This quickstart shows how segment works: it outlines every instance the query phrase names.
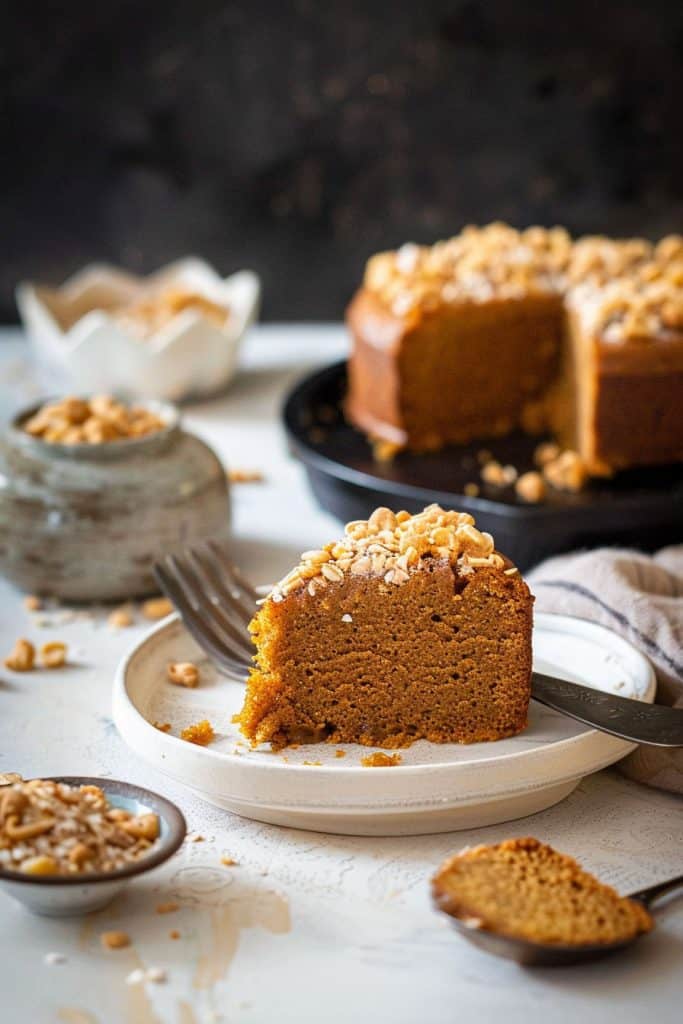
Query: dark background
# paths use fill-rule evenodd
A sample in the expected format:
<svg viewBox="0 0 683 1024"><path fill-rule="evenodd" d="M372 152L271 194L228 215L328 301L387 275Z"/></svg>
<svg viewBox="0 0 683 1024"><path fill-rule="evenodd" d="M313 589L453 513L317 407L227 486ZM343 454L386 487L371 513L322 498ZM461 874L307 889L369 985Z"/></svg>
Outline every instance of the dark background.
<svg viewBox="0 0 683 1024"><path fill-rule="evenodd" d="M143 272L188 252L206 256L223 273L250 266L264 277L266 319L331 319L339 317L370 252L408 240L429 241L452 234L465 223L504 219L516 225L565 223L573 232L641 233L652 236L683 229L683 2L459 0L424 2L228 2L164 0L78 0L48 4L11 0L0 29L0 102L2 133L0 176L0 320L14 320L13 287L23 277L58 282L89 260L106 259Z"/></svg>

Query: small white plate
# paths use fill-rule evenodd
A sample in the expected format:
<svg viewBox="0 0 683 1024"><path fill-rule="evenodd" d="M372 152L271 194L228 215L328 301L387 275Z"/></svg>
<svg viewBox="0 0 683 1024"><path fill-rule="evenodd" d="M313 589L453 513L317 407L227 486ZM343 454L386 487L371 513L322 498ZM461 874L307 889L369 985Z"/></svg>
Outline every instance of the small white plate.
<svg viewBox="0 0 683 1024"><path fill-rule="evenodd" d="M136 646L120 665L114 689L113 714L121 735L138 755L210 802L252 819L293 827L340 834L381 835L423 834L480 827L528 815L549 807L568 795L583 777L624 757L634 745L594 730L531 701L529 728L516 737L496 742L465 745L418 742L401 751L401 765L388 768L364 768L359 760L371 751L358 745L307 745L275 753L265 746L252 751L230 719L243 703L244 683L221 676L200 651L175 615L161 623ZM571 617L537 614L534 629L534 668L543 672L651 703L655 693L655 677L649 661L626 641L602 626ZM201 684L196 690L185 689L166 682L167 662L191 660L201 666ZM208 717L218 736L208 749L177 739L181 728ZM169 722L175 735L165 734L149 723Z"/></svg>

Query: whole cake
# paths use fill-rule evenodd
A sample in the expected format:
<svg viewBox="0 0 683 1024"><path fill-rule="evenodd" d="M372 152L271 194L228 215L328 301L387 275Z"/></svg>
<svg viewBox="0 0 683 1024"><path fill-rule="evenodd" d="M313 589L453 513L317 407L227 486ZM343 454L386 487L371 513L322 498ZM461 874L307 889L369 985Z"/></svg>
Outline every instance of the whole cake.
<svg viewBox="0 0 683 1024"><path fill-rule="evenodd" d="M625 941L652 929L652 917L640 903L618 895L614 890L583 870L575 860L532 838L509 839L496 845L467 848L444 863L433 880L433 896L439 909L473 927L503 935L545 944L574 946L610 944Z"/></svg>
<svg viewBox="0 0 683 1024"><path fill-rule="evenodd" d="M349 365L348 418L374 441L418 451L506 434L518 426L532 434L552 430L564 446L579 453L591 475L606 475L625 467L683 460L683 236L669 236L655 245L641 239L621 241L592 236L573 241L564 229L531 228L521 233L501 223L482 228L467 227L459 236L427 248L411 244L370 258L363 283L346 313L353 343Z"/></svg>
<svg viewBox="0 0 683 1024"><path fill-rule="evenodd" d="M242 732L254 743L269 742L275 749L294 743L329 741L397 748L421 738L440 743L495 740L516 734L527 726L531 670L532 595L516 568L494 548L493 537L476 529L472 516L431 505L418 515L377 508L368 520L348 523L343 539L303 554L301 561L268 595L250 626L257 652L240 718Z"/></svg>

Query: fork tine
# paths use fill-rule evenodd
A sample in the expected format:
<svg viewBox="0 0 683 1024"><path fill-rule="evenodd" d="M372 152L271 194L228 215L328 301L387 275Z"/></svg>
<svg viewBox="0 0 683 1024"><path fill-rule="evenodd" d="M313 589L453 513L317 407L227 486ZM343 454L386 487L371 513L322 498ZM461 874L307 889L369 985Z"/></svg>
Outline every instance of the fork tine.
<svg viewBox="0 0 683 1024"><path fill-rule="evenodd" d="M233 587L238 597L247 596L247 607L256 603L261 596L253 585L246 579L238 568L230 562L223 546L215 540L209 539L205 544L220 564L222 571Z"/></svg>
<svg viewBox="0 0 683 1024"><path fill-rule="evenodd" d="M201 596L202 606L206 609L207 601L209 605L208 610L214 621L227 635L234 644L250 659L255 651L247 627L248 623L242 615L241 610L235 607L235 600L220 582L212 566L208 565L196 549L187 549L187 570L192 572L193 581Z"/></svg>
<svg viewBox="0 0 683 1024"><path fill-rule="evenodd" d="M249 636L244 629L237 629L222 612L220 606L211 599L210 586L192 562L192 553L189 549L185 552L189 559L183 560L176 556L168 556L166 561L175 578L191 601L194 611L205 626L234 654L241 654L246 664L250 664L253 650Z"/></svg>
<svg viewBox="0 0 683 1024"><path fill-rule="evenodd" d="M250 648L251 643L248 633L245 629L258 609L254 603L249 611L226 585L217 569L209 551L201 548L189 549L188 554L198 571L206 577L215 595L218 605L233 622L238 631L248 639Z"/></svg>
<svg viewBox="0 0 683 1024"><path fill-rule="evenodd" d="M187 599L183 590L163 565L158 563L154 567L154 574L162 590L175 606L188 630L197 642L220 668L227 671L231 674L242 678L249 667L243 660L231 656L226 649L225 645L217 643L213 635L206 630L202 621Z"/></svg>

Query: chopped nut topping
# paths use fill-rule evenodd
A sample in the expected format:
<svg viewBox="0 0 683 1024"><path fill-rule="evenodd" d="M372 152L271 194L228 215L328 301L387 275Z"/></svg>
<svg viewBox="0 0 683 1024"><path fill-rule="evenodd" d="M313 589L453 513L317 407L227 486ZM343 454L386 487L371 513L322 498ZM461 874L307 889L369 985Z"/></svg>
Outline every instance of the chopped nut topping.
<svg viewBox="0 0 683 1024"><path fill-rule="evenodd" d="M40 658L42 666L49 669L53 669L61 667L66 663L67 655L67 645L63 642L53 641L42 645L40 649Z"/></svg>
<svg viewBox="0 0 683 1024"><path fill-rule="evenodd" d="M346 524L344 539L330 543L320 550L304 552L300 563L278 583L269 596L276 603L295 591L305 590L313 597L326 587L341 582L346 575L380 575L386 584L393 586L406 583L423 558L442 558L460 568L479 566L504 567L504 560L494 549L493 537L474 528L474 518L467 513L448 512L434 503L415 516L403 511L396 514L386 508L375 509L368 521L360 520Z"/></svg>
<svg viewBox="0 0 683 1024"><path fill-rule="evenodd" d="M0 789L0 868L34 874L50 874L67 875L114 871L138 859L151 848L158 835L159 824L157 816L151 813L134 816L127 810L110 806L104 792L98 786L88 785L76 787L48 780L33 780L26 782L20 781Z"/></svg>
<svg viewBox="0 0 683 1024"><path fill-rule="evenodd" d="M205 719L197 723L192 724L181 731L180 738L191 743L202 746L208 746L215 738L215 733L213 728L209 721Z"/></svg>
<svg viewBox="0 0 683 1024"><path fill-rule="evenodd" d="M149 599L143 603L141 611L145 618L153 621L161 619L172 613L174 609L172 603L164 597Z"/></svg>
<svg viewBox="0 0 683 1024"><path fill-rule="evenodd" d="M520 476L516 482L515 487L517 496L524 501L530 503L538 503L544 500L546 492L544 481L540 473L534 471L530 471Z"/></svg>
<svg viewBox="0 0 683 1024"><path fill-rule="evenodd" d="M182 663L170 663L167 667L167 675L170 682L189 688L193 688L198 685L200 676L198 667L192 663L188 662Z"/></svg>
<svg viewBox="0 0 683 1024"><path fill-rule="evenodd" d="M164 733L169 733L172 727L170 723L162 723L155 720L152 723L153 727Z"/></svg>
<svg viewBox="0 0 683 1024"><path fill-rule="evenodd" d="M584 487L588 478L587 468L578 453L570 450L565 450L557 458L545 464L543 468L543 474L547 482L557 490L572 492L580 492Z"/></svg>
<svg viewBox="0 0 683 1024"><path fill-rule="evenodd" d="M239 866L239 862L230 856L225 855L221 857L221 864L228 867L235 866Z"/></svg>
<svg viewBox="0 0 683 1024"><path fill-rule="evenodd" d="M14 671L21 672L29 671L34 667L35 657L35 649L33 644L27 640L22 638L17 640L13 649L10 653L4 660L4 665L8 668Z"/></svg>
<svg viewBox="0 0 683 1024"><path fill-rule="evenodd" d="M126 406L106 394L86 400L68 397L58 402L45 404L23 424L23 429L28 433L49 443L71 444L96 444L142 437L166 428L166 423L157 415L144 407Z"/></svg>
<svg viewBox="0 0 683 1024"><path fill-rule="evenodd" d="M103 947L107 949L117 949L129 947L131 943L129 935L125 932L121 931L107 931L100 934L100 940Z"/></svg>

